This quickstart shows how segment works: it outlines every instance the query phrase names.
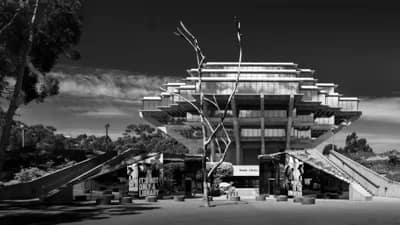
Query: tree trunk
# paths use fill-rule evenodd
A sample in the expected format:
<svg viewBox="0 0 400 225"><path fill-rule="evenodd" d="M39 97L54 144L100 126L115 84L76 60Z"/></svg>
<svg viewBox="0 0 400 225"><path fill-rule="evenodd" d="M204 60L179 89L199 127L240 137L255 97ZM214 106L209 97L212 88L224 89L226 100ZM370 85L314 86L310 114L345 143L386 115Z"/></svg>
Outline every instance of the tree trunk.
<svg viewBox="0 0 400 225"><path fill-rule="evenodd" d="M24 75L25 69L25 65L26 53L24 53L20 60L18 68L18 72L16 82L14 88L13 93L8 109L6 113L4 126L2 127L2 131L0 141L0 180L2 177L3 173L3 169L5 160L6 150L9 144L9 140L11 132L11 130L13 122L13 118L17 109L19 105L20 98L20 94L22 87L22 83Z"/></svg>
<svg viewBox="0 0 400 225"><path fill-rule="evenodd" d="M206 155L204 152L202 159L202 167L203 185L203 191L204 207L210 207L209 200L208 188L207 179L206 159Z"/></svg>
<svg viewBox="0 0 400 225"><path fill-rule="evenodd" d="M16 81L13 92L8 109L6 113L5 120L5 124L2 129L2 132L0 142L0 179L2 178L5 159L6 150L9 144L9 140L14 116L16 111L20 105L22 84L25 73L25 69L27 65L28 56L31 50L33 42L33 27L35 22L40 0L36 0L34 5L32 9L33 9L32 17L29 23L29 34L28 38L25 42L21 43L21 48L19 53L18 51L18 60L16 64L17 68ZM25 3L20 0L20 4L28 4L23 7L29 6L29 0Z"/></svg>

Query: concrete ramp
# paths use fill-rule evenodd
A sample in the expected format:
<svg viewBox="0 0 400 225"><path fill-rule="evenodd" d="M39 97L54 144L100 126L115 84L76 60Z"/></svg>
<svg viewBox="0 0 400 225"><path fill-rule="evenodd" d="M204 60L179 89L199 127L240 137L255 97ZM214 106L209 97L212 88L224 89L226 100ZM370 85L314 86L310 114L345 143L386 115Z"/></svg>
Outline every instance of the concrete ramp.
<svg viewBox="0 0 400 225"><path fill-rule="evenodd" d="M373 196L364 188L362 186L355 182L352 182L349 187L349 196L350 200L357 201L371 201Z"/></svg>
<svg viewBox="0 0 400 225"><path fill-rule="evenodd" d="M331 151L327 157L330 161L334 163L344 171L350 175L351 175L352 179L356 181L371 193L375 196L386 197L395 197L400 198L400 182L394 181L387 178L351 159L335 151Z"/></svg>
<svg viewBox="0 0 400 225"><path fill-rule="evenodd" d="M323 171L339 179L348 183L352 183L348 175L334 165L321 154L315 150L296 150L294 151L286 151L286 153L299 160L313 167Z"/></svg>
<svg viewBox="0 0 400 225"><path fill-rule="evenodd" d="M53 190L67 183L71 180L92 169L112 158L116 155L116 152L108 152L90 159L88 159L71 166L63 168L54 172L36 179L29 182L12 185L7 186L0 188L0 200L10 200L25 199L40 198L48 193Z"/></svg>
<svg viewBox="0 0 400 225"><path fill-rule="evenodd" d="M67 190L73 185L81 182L85 180L94 178L101 175L112 172L128 165L149 157L149 153L145 153L138 155L136 151L132 149L129 149L119 154L115 152L108 152L91 159L86 160L65 168L59 170L52 173L26 183L21 183L0 188L0 200L14 200L39 198L43 199L48 198L62 191Z"/></svg>
<svg viewBox="0 0 400 225"><path fill-rule="evenodd" d="M286 153L313 167L321 170L349 184L349 199L352 200L363 200L361 201L371 200L373 195L350 174L345 171L340 165L338 165L323 155L317 150L311 149L312 150L292 151L286 151Z"/></svg>
<svg viewBox="0 0 400 225"><path fill-rule="evenodd" d="M148 157L151 157L157 153L151 154L145 153L139 154L133 149L129 149L113 157L105 162L98 165L89 170L70 180L64 184L46 193L44 197L49 197L69 188L73 185L77 184L86 180L92 179L97 177L117 170L127 166L127 165L135 163Z"/></svg>

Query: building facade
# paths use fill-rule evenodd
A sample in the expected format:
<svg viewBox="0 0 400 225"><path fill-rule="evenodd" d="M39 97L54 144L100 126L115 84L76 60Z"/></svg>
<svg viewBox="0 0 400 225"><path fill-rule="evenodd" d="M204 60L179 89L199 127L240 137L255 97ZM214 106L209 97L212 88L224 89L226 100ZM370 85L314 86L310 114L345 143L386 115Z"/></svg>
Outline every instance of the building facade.
<svg viewBox="0 0 400 225"><path fill-rule="evenodd" d="M329 176L339 180L335 184L343 182L347 184L352 183L341 170L335 169L326 169L326 162L315 163L321 156L308 159L307 150L311 150L360 117L361 113L358 108L359 101L358 97L345 97L336 91L337 85L332 83L320 83L314 76L314 70L299 68L296 63L243 62L240 68L240 77L238 87L230 106L224 123L234 143L228 153L226 160L234 165L234 175L233 179L237 185L246 188L256 188L261 193L278 194L286 191L291 188L290 182L292 172L301 172L303 188L305 186L306 174L316 168ZM200 117L189 103L179 96L171 94L175 92L198 105L200 93L198 69L188 69L188 77L177 83L167 83L164 88L168 91L156 96L142 98L143 105L140 113L141 117L183 144L194 154L201 152L202 140ZM216 100L220 108L224 108L226 102L234 87L239 65L235 62L207 62L202 70L202 76L201 89L204 95ZM222 112L210 104L204 104L210 121L217 123ZM215 150L215 146L211 145L208 151L208 157L211 162L216 161L220 157ZM314 187L323 187L321 179L314 176L314 182L321 182Z"/></svg>

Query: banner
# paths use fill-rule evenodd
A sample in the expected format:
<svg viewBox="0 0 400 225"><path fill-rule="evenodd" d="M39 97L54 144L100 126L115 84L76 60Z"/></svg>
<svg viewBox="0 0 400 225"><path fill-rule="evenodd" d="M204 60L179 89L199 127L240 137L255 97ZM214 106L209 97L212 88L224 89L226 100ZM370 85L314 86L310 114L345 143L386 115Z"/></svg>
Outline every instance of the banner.
<svg viewBox="0 0 400 225"><path fill-rule="evenodd" d="M139 177L138 164L132 164L127 167L128 179L128 191L131 192L138 192L139 190Z"/></svg>
<svg viewBox="0 0 400 225"><path fill-rule="evenodd" d="M259 165L240 165L238 166L234 165L233 168L233 176L259 176Z"/></svg>
<svg viewBox="0 0 400 225"><path fill-rule="evenodd" d="M147 158L134 164L128 166L129 186L129 191L138 193L139 197L152 196L157 196L162 182L163 164L163 154L152 154Z"/></svg>

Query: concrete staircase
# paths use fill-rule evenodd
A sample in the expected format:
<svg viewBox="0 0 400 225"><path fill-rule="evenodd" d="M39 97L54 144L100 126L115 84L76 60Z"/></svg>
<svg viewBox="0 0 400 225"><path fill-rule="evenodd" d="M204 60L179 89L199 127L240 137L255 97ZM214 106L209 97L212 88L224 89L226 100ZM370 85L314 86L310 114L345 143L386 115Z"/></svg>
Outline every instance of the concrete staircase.
<svg viewBox="0 0 400 225"><path fill-rule="evenodd" d="M66 184L71 180L92 169L112 158L117 154L114 152L108 152L90 159L88 159L71 166L63 168L54 172L36 179L29 182L12 185L7 186L0 188L0 200L30 199L36 198L40 198L46 195L53 190L58 188Z"/></svg>
<svg viewBox="0 0 400 225"><path fill-rule="evenodd" d="M384 197L395 197L400 198L400 183L389 179L364 166L337 152L331 151L327 158L345 171L350 175L362 186L375 196Z"/></svg>
<svg viewBox="0 0 400 225"><path fill-rule="evenodd" d="M308 164L329 174L339 179L344 181L349 184L349 200L371 200L373 195L369 191L366 187L356 180L352 175L348 173L335 163L323 155L319 151L311 149L312 150L296 151L286 151L286 153L302 161L303 162Z"/></svg>
<svg viewBox="0 0 400 225"><path fill-rule="evenodd" d="M0 188L0 200L9 200L30 199L37 198L46 199L65 191L71 189L72 186L86 180L95 178L104 174L112 172L128 165L144 159L150 155L145 153L138 155L135 150L129 149L119 154L115 152L108 152L94 158L86 160L71 166L59 170L52 173L29 182L12 185Z"/></svg>

